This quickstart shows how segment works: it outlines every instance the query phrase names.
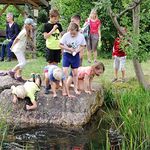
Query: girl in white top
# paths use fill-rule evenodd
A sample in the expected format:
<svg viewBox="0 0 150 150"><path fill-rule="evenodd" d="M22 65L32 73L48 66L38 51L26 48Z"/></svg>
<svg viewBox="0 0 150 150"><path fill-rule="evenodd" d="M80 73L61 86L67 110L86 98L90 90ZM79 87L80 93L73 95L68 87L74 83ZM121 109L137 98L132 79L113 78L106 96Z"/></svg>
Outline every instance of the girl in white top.
<svg viewBox="0 0 150 150"><path fill-rule="evenodd" d="M75 23L70 23L68 30L68 32L64 34L60 41L60 47L63 51L63 70L66 77L68 77L68 75L69 67L73 68L72 69L74 85L74 90L76 94L80 94L79 90L78 92L77 81L77 70L80 64L80 60L79 53L81 51L85 48L86 42L84 37L79 31L79 26ZM67 91L69 91L69 87L67 85ZM64 90L63 95L66 95L65 91ZM74 97L72 94L70 97ZM67 78L66 79L67 81Z"/></svg>
<svg viewBox="0 0 150 150"><path fill-rule="evenodd" d="M18 61L18 63L10 72L9 70L9 75L13 78L14 78L19 81L22 82L24 81L21 76L22 69L23 69L26 64L25 53L26 48L27 40L32 38L31 35L33 27L34 25L35 27L35 24L33 20L34 19L28 18L27 18L24 23L24 26L22 30L18 35L14 41L12 45L11 50L16 56Z"/></svg>

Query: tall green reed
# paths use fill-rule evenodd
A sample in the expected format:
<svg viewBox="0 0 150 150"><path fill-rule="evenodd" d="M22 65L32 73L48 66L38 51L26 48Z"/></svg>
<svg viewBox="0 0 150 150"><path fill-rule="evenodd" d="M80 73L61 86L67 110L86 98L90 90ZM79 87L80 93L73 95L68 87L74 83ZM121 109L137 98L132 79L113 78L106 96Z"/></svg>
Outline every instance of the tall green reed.
<svg viewBox="0 0 150 150"><path fill-rule="evenodd" d="M116 106L112 105L111 106L107 104L109 102L107 98L106 102L106 106L107 108L106 112L111 123L109 124L114 124L116 128L116 129L120 130L120 131L123 136L123 138L122 149L139 150L146 150L150 149L150 91L146 91L140 87L138 86L132 86L132 84L128 85L129 84L116 84L111 86L107 86L106 91L107 96L104 97L108 98L111 97L111 101L109 104L115 103ZM108 145L108 140L107 143Z"/></svg>

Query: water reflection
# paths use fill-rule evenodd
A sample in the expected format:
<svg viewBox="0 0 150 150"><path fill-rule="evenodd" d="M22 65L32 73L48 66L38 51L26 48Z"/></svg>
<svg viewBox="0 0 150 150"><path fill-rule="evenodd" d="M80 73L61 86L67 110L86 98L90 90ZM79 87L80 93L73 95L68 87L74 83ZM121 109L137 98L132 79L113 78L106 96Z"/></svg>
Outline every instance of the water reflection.
<svg viewBox="0 0 150 150"><path fill-rule="evenodd" d="M103 146L104 148L105 138L105 130L101 130L103 129L101 126L101 129L97 129L97 125L98 123L92 119L91 123L82 130L78 131L70 131L63 129L56 128L48 126L44 127L32 128L26 128L19 130L19 129L14 131L12 135L10 133L8 139L7 137L7 141L3 144L3 150L101 150Z"/></svg>

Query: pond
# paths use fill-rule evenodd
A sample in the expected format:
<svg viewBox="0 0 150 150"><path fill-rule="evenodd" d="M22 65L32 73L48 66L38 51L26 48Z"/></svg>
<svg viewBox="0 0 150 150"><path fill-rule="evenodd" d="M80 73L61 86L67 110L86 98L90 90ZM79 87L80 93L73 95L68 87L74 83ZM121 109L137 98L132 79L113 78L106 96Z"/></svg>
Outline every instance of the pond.
<svg viewBox="0 0 150 150"><path fill-rule="evenodd" d="M16 129L12 132L10 129L7 140L3 143L3 150L25 150L23 149L30 150L101 150L105 149L106 141L106 131L108 127L107 124L103 123L99 120L103 117L101 109L91 118L91 121L86 126L81 129L77 131L71 131L66 129L58 128L57 128L53 126L49 126L32 128Z"/></svg>

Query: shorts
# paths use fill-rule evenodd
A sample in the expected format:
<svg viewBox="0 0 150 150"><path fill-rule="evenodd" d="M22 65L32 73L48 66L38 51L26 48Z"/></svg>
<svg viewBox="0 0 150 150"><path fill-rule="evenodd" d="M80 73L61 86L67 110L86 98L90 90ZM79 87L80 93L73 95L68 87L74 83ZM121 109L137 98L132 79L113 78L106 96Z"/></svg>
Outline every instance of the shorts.
<svg viewBox="0 0 150 150"><path fill-rule="evenodd" d="M98 44L99 39L99 35L97 34L90 34L88 38L86 38L86 45L88 50L90 51L94 50L92 51L96 51Z"/></svg>
<svg viewBox="0 0 150 150"><path fill-rule="evenodd" d="M77 53L74 57L72 54L65 52L63 54L63 67L67 67L71 66L72 69L75 69L79 67L80 65L80 60L79 53Z"/></svg>
<svg viewBox="0 0 150 150"><path fill-rule="evenodd" d="M122 70L121 71L125 70L126 56L121 57L117 57L117 55L114 60L114 68L118 70Z"/></svg>
<svg viewBox="0 0 150 150"><path fill-rule="evenodd" d="M61 60L61 49L58 49L54 50L46 48L46 61L50 63L54 62L59 63Z"/></svg>

